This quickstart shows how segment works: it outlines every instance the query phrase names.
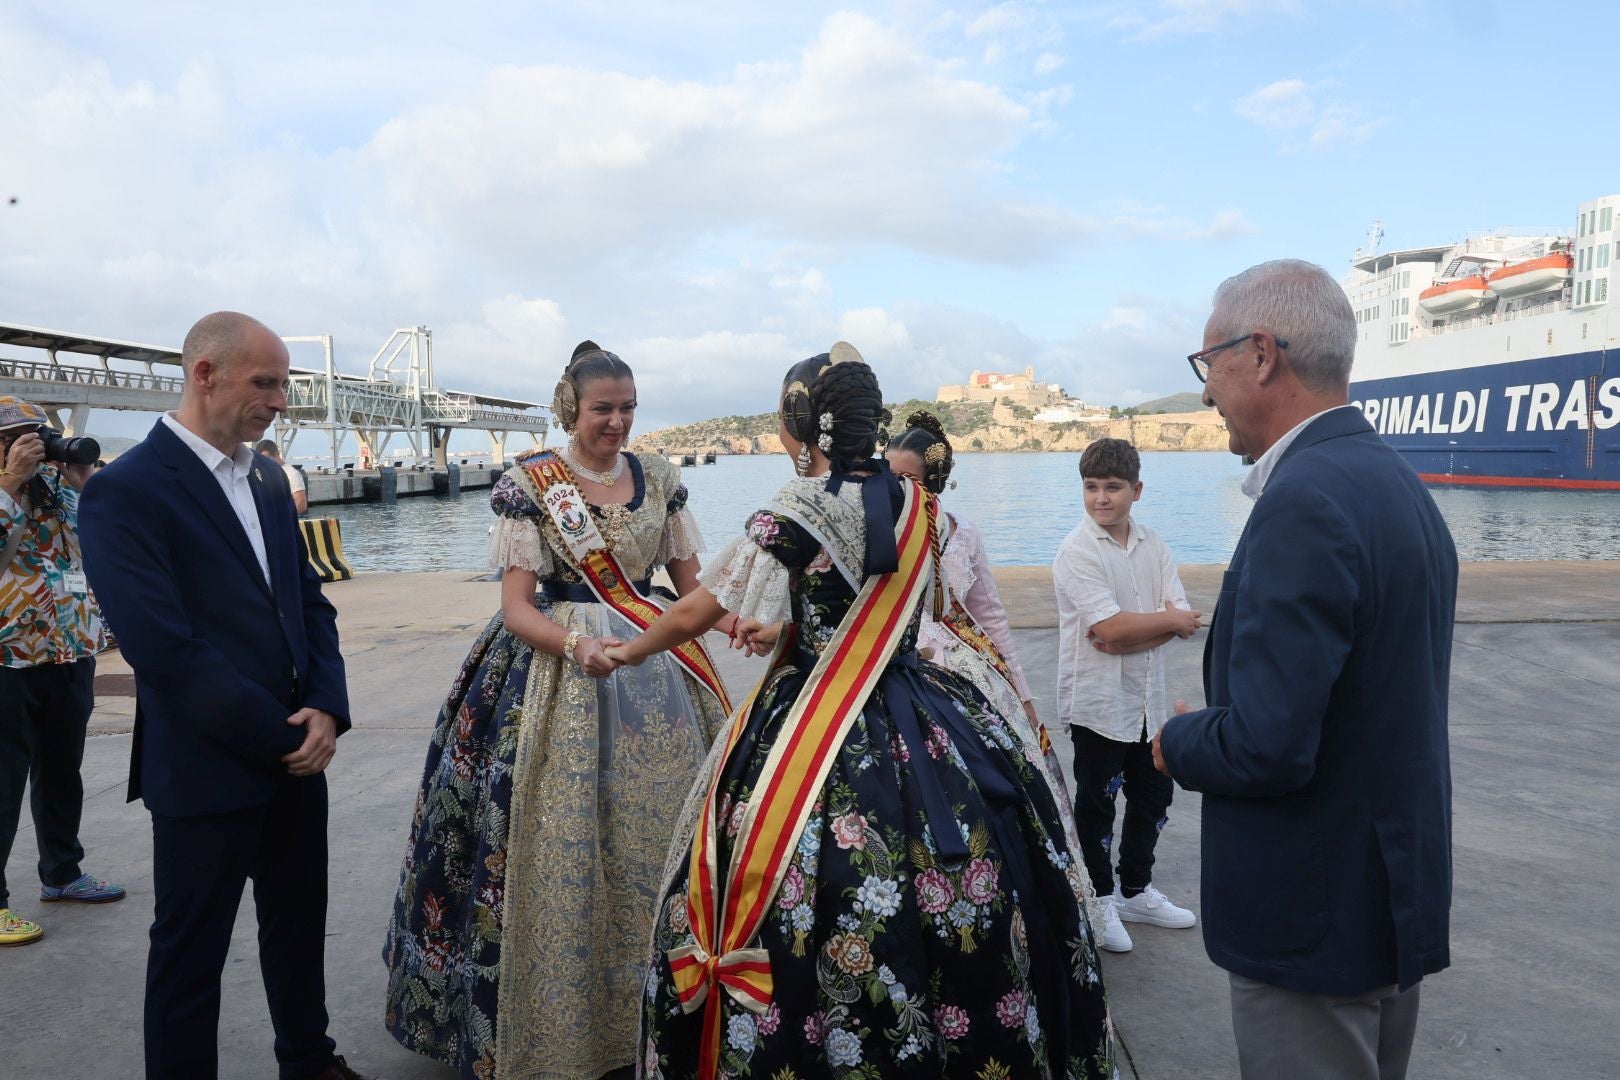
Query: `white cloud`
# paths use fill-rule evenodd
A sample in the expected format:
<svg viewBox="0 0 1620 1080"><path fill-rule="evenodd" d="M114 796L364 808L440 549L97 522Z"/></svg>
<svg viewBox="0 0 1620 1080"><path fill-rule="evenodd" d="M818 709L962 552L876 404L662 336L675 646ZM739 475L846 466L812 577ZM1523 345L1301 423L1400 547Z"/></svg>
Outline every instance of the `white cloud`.
<svg viewBox="0 0 1620 1080"><path fill-rule="evenodd" d="M1054 52L1043 52L1037 59L1034 65L1034 72L1038 75L1044 75L1054 73L1065 65L1066 59L1061 55Z"/></svg>
<svg viewBox="0 0 1620 1080"><path fill-rule="evenodd" d="M498 69L467 95L410 111L386 124L361 155L385 177L388 204L394 212L427 221L478 256L504 265L545 252L677 244L713 229L747 229L766 235L812 235L840 245L892 244L928 253L988 262L1021 262L1044 257L1083 238L1081 222L1062 207L1045 203L1031 216L1015 196L996 190L993 163L1029 134L1039 119L1029 106L994 85L967 78L902 35L861 15L832 15L796 62L746 65L713 82L695 82L550 66Z"/></svg>
<svg viewBox="0 0 1620 1080"><path fill-rule="evenodd" d="M1032 20L1031 4L1010 0L999 3L981 13L967 24L964 31L967 36L973 38L1000 36L1028 27Z"/></svg>
<svg viewBox="0 0 1620 1080"><path fill-rule="evenodd" d="M1322 149L1363 141L1385 123L1383 119L1368 119L1360 107L1330 97L1333 87L1331 83L1307 84L1303 79L1293 78L1274 82L1261 87L1238 101L1234 107L1237 114L1278 135L1286 149Z"/></svg>
<svg viewBox="0 0 1620 1080"><path fill-rule="evenodd" d="M1299 0L1157 0L1126 5L1113 5L1099 10L1109 25L1143 39L1217 33L1275 18L1294 17L1302 14L1303 6Z"/></svg>
<svg viewBox="0 0 1620 1080"><path fill-rule="evenodd" d="M1030 65L1062 63L1042 9L1024 6L976 44L1002 47L1022 66L1007 86L984 79L927 40L856 15L829 17L800 50L694 79L624 70L622 62L460 68L403 98L363 85L364 121L334 106L331 126L313 134L298 126L318 101L346 102L345 80L375 76L375 57L326 69L305 56L292 67L322 88L294 87L276 102L267 65L191 42L168 67L106 61L56 40L0 28L0 145L26 149L7 157L2 195L18 194L18 206L0 205L0 319L174 345L197 315L222 306L251 311L285 334L332 334L341 370L357 373L394 326L431 326L440 385L546 402L574 341L588 336L621 353L639 374L643 425L770 408L787 365L847 337L873 359L892 397L926 396L975 367L1046 364L1062 379L1095 381L1091 346L1039 340L984 312L892 299L894 287L871 285L899 261L949 275L964 263L1019 267L1057 262L1089 243L1146 237L1201 245L1253 228L1234 210L1195 220L1159 207L1088 213L1021 188L1020 146L1043 135L1069 88L1027 86ZM314 365L318 355L299 345L294 362Z"/></svg>

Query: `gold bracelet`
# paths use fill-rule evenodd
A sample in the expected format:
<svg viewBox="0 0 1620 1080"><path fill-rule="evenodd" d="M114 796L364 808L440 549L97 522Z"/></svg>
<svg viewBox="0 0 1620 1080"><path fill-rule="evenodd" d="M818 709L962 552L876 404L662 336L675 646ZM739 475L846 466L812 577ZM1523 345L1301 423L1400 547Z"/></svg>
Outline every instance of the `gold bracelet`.
<svg viewBox="0 0 1620 1080"><path fill-rule="evenodd" d="M574 662L578 665L578 661L574 654L583 636L579 631L570 631L565 637L562 644L563 652L563 658Z"/></svg>

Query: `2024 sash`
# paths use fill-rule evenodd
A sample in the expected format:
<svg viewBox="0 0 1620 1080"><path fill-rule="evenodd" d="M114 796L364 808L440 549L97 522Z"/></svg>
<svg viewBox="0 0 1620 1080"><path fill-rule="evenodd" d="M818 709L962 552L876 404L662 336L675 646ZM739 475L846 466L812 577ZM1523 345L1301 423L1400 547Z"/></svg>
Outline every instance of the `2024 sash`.
<svg viewBox="0 0 1620 1080"><path fill-rule="evenodd" d="M800 692L765 763L735 839L725 878L719 877L717 804L721 775L744 730L758 687L731 721L727 747L697 826L689 864L688 916L696 943L672 950L668 955L679 998L686 1013L703 1008L698 1077L711 1080L717 1075L721 1045L721 988L749 1011L762 1014L771 1006L773 987L768 951L751 946L782 882L801 833L843 740L891 659L928 584L936 513L934 499L914 483L904 482L904 503L897 526L898 569L893 573L869 577ZM770 664L773 670L791 641L785 631Z"/></svg>
<svg viewBox="0 0 1620 1080"><path fill-rule="evenodd" d="M541 505L554 523L585 582L596 597L644 632L665 609L661 601L637 591L629 575L625 573L600 533L570 470L554 452L546 451L520 460L520 464L539 491ZM728 714L732 709L722 680L701 640L694 640L671 650L671 655L697 682L713 695Z"/></svg>

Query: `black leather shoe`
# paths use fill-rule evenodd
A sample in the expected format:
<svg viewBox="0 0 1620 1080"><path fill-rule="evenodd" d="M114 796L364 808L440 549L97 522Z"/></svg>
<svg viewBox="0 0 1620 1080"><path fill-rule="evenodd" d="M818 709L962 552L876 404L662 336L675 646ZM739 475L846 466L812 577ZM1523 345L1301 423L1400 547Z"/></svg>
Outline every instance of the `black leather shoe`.
<svg viewBox="0 0 1620 1080"><path fill-rule="evenodd" d="M348 1066L344 1058L340 1055L334 1055L332 1062L322 1071L312 1076L309 1080L371 1080Z"/></svg>

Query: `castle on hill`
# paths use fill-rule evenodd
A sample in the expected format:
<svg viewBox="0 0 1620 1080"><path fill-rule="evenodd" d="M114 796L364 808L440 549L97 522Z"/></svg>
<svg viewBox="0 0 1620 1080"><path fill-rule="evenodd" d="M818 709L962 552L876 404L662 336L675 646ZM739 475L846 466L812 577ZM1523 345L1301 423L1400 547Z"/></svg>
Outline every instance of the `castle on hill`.
<svg viewBox="0 0 1620 1080"><path fill-rule="evenodd" d="M990 372L974 370L966 383L940 386L935 400L942 403L991 403L1001 401L1034 410L1043 409L1049 405L1066 400L1061 385L1037 382L1033 366L1027 366L1021 373Z"/></svg>

